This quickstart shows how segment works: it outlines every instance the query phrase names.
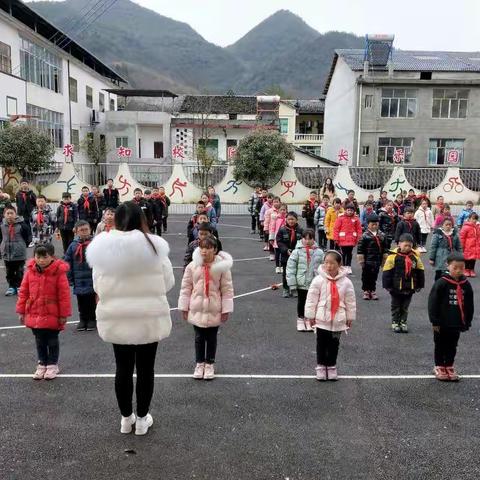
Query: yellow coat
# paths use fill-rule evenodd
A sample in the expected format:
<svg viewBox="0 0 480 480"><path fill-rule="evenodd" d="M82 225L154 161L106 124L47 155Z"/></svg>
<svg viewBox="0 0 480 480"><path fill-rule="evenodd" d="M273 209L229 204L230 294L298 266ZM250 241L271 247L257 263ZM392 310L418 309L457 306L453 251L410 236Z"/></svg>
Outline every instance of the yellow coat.
<svg viewBox="0 0 480 480"><path fill-rule="evenodd" d="M334 240L334 228L335 222L338 216L344 212L343 208L338 209L340 210L335 210L334 207L329 207L326 214L324 223L326 235L329 240Z"/></svg>

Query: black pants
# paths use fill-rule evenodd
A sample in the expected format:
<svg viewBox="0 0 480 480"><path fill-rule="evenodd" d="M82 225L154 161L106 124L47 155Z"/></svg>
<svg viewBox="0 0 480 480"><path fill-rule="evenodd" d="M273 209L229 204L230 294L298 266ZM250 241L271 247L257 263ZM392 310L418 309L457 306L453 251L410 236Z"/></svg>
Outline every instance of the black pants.
<svg viewBox="0 0 480 480"><path fill-rule="evenodd" d="M334 240L330 240L328 241L329 243L328 248L331 250L340 250L339 247Z"/></svg>
<svg viewBox="0 0 480 480"><path fill-rule="evenodd" d="M427 243L428 233L421 233L421 246L425 247Z"/></svg>
<svg viewBox="0 0 480 480"><path fill-rule="evenodd" d="M73 230L60 230L60 234L62 241L63 252L65 253L69 246L72 242L74 238L74 234ZM92 232L92 236L94 233L96 232Z"/></svg>
<svg viewBox="0 0 480 480"><path fill-rule="evenodd" d="M448 367L453 366L458 342L460 335L460 330L453 328L445 328L441 327L439 332L434 332L434 355L435 365Z"/></svg>
<svg viewBox="0 0 480 480"><path fill-rule="evenodd" d="M144 417L148 413L154 389L154 366L158 342L141 345L125 345L113 344L113 348L116 362L115 391L118 403L122 416L127 417L131 415L133 411L132 405L133 387L133 374L136 365L137 380L136 384L137 414L140 417Z"/></svg>
<svg viewBox="0 0 480 480"><path fill-rule="evenodd" d="M219 327L209 327L205 328L194 326L195 336L195 347L196 363L204 363L213 364L215 361L217 345L217 336Z"/></svg>
<svg viewBox="0 0 480 480"><path fill-rule="evenodd" d="M258 231L260 239L264 239L264 231L263 224L260 222L259 217L258 215L257 218Z"/></svg>
<svg viewBox="0 0 480 480"><path fill-rule="evenodd" d="M251 215L251 229L252 231L256 230L257 226L258 218L259 217L255 215Z"/></svg>
<svg viewBox="0 0 480 480"><path fill-rule="evenodd" d="M153 233L159 236L162 236L162 220L158 221L157 222L153 228Z"/></svg>
<svg viewBox="0 0 480 480"><path fill-rule="evenodd" d="M288 259L288 255L286 253L285 255L281 255L282 279L282 282L284 290L285 289L289 289L289 288L286 277L286 272Z"/></svg>
<svg viewBox="0 0 480 480"><path fill-rule="evenodd" d="M8 284L10 288L19 288L21 284L24 270L25 260L11 261L6 261L5 259L6 279Z"/></svg>
<svg viewBox="0 0 480 480"><path fill-rule="evenodd" d="M281 252L279 248L274 248L275 262L276 267L280 267L281 265Z"/></svg>
<svg viewBox="0 0 480 480"><path fill-rule="evenodd" d="M308 292L308 290L300 289L297 290L298 295L297 302L297 314L298 318L305 318L305 305Z"/></svg>
<svg viewBox="0 0 480 480"><path fill-rule="evenodd" d="M385 236L385 242L386 248L388 251L391 247L393 241L393 237L389 236Z"/></svg>
<svg viewBox="0 0 480 480"><path fill-rule="evenodd" d="M314 218L306 218L306 226L307 228L315 230Z"/></svg>
<svg viewBox="0 0 480 480"><path fill-rule="evenodd" d="M88 220L89 226L90 224L91 234L93 235L95 234L97 225L97 220Z"/></svg>
<svg viewBox="0 0 480 480"><path fill-rule="evenodd" d="M335 366L337 361L340 339L340 332L333 332L318 328L316 329L317 351L317 364L325 366Z"/></svg>
<svg viewBox="0 0 480 480"><path fill-rule="evenodd" d="M376 286L380 265L365 264L362 269L362 290L369 292L376 292Z"/></svg>
<svg viewBox="0 0 480 480"><path fill-rule="evenodd" d="M167 216L163 216L162 219L162 223L163 231L167 231L168 227L167 223L168 219L168 214Z"/></svg>
<svg viewBox="0 0 480 480"><path fill-rule="evenodd" d="M38 363L44 366L51 365L55 365L58 363L59 355L59 330L41 329L31 329L35 337L38 359Z"/></svg>
<svg viewBox="0 0 480 480"><path fill-rule="evenodd" d="M351 267L352 259L353 246L342 246L341 249L343 264L345 266Z"/></svg>
<svg viewBox="0 0 480 480"><path fill-rule="evenodd" d="M408 309L412 298L412 294L399 294L391 293L391 310L392 324L406 324L408 317Z"/></svg>
<svg viewBox="0 0 480 480"><path fill-rule="evenodd" d="M327 239L326 235L325 230L318 230L318 244L321 249L325 249L327 245Z"/></svg>
<svg viewBox="0 0 480 480"><path fill-rule="evenodd" d="M475 265L476 261L475 259L471 260L465 260L465 269L468 270L473 270L475 269Z"/></svg>
<svg viewBox="0 0 480 480"><path fill-rule="evenodd" d="M89 323L96 322L96 295L94 292L87 294L81 295L77 295L78 310L79 312L80 325L85 325Z"/></svg>

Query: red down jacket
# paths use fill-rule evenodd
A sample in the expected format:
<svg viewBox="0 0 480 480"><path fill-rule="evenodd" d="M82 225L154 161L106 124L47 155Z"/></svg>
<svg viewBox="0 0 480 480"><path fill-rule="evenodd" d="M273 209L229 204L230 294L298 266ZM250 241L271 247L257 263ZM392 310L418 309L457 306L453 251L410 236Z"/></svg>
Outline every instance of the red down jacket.
<svg viewBox="0 0 480 480"><path fill-rule="evenodd" d="M334 227L334 239L340 247L345 246L355 246L358 242L362 234L362 229L360 220L358 216L356 215L349 216L343 213L336 219Z"/></svg>
<svg viewBox="0 0 480 480"><path fill-rule="evenodd" d="M64 330L64 325L59 324L59 318L65 318L71 316L72 312L71 303L70 289L66 273L69 269L69 266L61 260L57 259L42 271L37 270L34 258L27 263L27 269L22 282L16 307L17 314L25 315L25 326L31 328L37 328L55 330Z"/></svg>
<svg viewBox="0 0 480 480"><path fill-rule="evenodd" d="M463 250L464 259L469 260L480 259L480 224L467 221L463 225L460 232L460 238Z"/></svg>

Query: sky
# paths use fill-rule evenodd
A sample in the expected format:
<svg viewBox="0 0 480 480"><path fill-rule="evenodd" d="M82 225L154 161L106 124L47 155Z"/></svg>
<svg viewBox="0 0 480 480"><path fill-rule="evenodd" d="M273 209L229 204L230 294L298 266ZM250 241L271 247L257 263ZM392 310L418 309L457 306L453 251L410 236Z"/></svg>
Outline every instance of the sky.
<svg viewBox="0 0 480 480"><path fill-rule="evenodd" d="M394 47L409 50L480 51L480 0L290 0L133 0L139 4L171 18L188 23L207 40L221 46L230 45L267 17L281 9L287 9L300 16L312 27L322 33L332 30L347 31L363 36L367 33L395 33Z"/></svg>

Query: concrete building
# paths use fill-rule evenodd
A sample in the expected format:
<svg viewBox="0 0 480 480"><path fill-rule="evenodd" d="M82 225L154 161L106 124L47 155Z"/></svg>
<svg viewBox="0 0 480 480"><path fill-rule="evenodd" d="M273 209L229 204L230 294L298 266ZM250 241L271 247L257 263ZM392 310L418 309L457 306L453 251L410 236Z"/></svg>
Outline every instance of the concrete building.
<svg viewBox="0 0 480 480"><path fill-rule="evenodd" d="M55 161L64 161L63 146L68 143L74 144L77 151L82 140L88 135L104 135L104 112L116 109L116 96L103 90L125 82L123 78L89 52L19 0L0 0L0 122L19 121L27 121L49 132L56 147ZM79 153L75 158L82 159Z"/></svg>
<svg viewBox="0 0 480 480"><path fill-rule="evenodd" d="M480 52L400 51L393 51L389 62L379 66L366 62L365 51L360 49L336 50L324 92L326 96L325 105L324 142L322 155L329 159L356 166L380 166L399 164L422 167L433 166L449 166L480 167Z"/></svg>

